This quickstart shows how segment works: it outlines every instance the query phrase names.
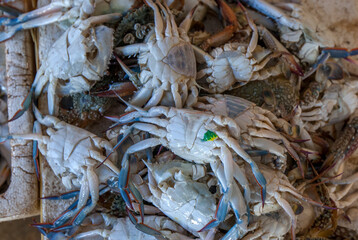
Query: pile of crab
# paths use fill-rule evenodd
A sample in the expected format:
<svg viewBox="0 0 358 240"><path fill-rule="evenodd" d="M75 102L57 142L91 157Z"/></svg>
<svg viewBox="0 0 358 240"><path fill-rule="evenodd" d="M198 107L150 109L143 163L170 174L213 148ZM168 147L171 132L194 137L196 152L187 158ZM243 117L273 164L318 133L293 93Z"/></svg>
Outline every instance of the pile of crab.
<svg viewBox="0 0 358 240"><path fill-rule="evenodd" d="M290 238L317 239L357 238L358 232L338 225L338 219L358 223L357 206L358 192L353 191L358 174L344 175L345 165L358 146L358 80L343 68L342 59L350 60L358 51L335 48L324 37L316 35L315 21L302 16L303 7L298 4L271 4L261 0L226 1L222 0L184 1L117 1L85 0L81 1L58 1L34 11L1 18L0 23L5 28L0 34L0 40L4 41L20 30L48 24L67 23L64 34L53 44L37 73L29 94L24 100L22 107L9 121L17 120L31 106L37 120L34 126L34 133L6 136L2 139L26 139L34 141L34 159L36 163L37 148L66 188L76 190L46 199L73 199L71 206L50 223L33 224L49 239L85 239L96 237L107 239L276 239ZM48 109L39 111L37 103L47 93ZM92 132L100 133L107 129L106 136L98 136ZM41 126L47 130L41 134Z"/></svg>

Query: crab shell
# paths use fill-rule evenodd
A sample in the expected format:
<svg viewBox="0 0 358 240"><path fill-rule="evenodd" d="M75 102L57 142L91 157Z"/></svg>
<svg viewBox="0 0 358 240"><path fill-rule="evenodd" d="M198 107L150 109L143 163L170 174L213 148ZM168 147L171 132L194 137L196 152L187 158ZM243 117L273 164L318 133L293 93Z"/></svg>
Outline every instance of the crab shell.
<svg viewBox="0 0 358 240"><path fill-rule="evenodd" d="M99 163L97 160L91 159L91 150L100 153L104 151L100 148L95 146L93 139L99 139L97 136L82 129L68 124L66 124L63 129L56 130L49 128L46 130L50 138L48 144L39 143L40 152L44 153L49 164L56 176L61 177L66 188L71 188L71 183L73 183L77 188L81 186L80 180L86 168L91 166L94 167ZM104 172L100 172L104 174L99 174L100 180L101 183L105 182L108 177ZM70 181L76 177L78 179L74 181Z"/></svg>
<svg viewBox="0 0 358 240"><path fill-rule="evenodd" d="M40 79L40 86L42 81L50 81L54 78L60 80L61 85L58 90L62 94L66 95L84 91L88 91L95 82L100 80L107 68L107 64L112 53L113 41L113 30L105 26L100 26L93 28L89 28L85 30L73 28L68 29L54 44L49 52L46 60L41 67L39 71L41 74L35 77ZM42 89L37 88L35 93L37 96Z"/></svg>
<svg viewBox="0 0 358 240"><path fill-rule="evenodd" d="M181 108L186 105L189 106L196 102L198 91L195 85L196 73L196 61L193 49L184 27L177 27L172 14L166 5L163 6L159 1L155 2L148 0L147 2L154 12L155 25L153 34L148 37L145 43L134 44L116 48L115 52L120 55L129 56L139 54L138 59L138 63L141 67L141 71L138 76L135 76L135 84L142 87L136 93L131 101L132 104L147 109L158 104L168 106L174 106ZM165 18L162 17L160 10L164 13Z"/></svg>
<svg viewBox="0 0 358 240"><path fill-rule="evenodd" d="M75 239L85 239L89 237L92 239L92 237L100 235L105 239L111 240L132 239L141 239L152 240L159 239L155 236L151 236L139 230L136 225L132 223L129 217L123 218L117 218L104 213L96 213L89 216L88 220L92 222L93 225L96 225L96 229L91 231L83 232L75 236ZM148 226L153 229L157 229L165 236L169 239L176 240L188 240L193 239L183 235L187 232L183 228L166 217L164 216L156 216L153 215L144 217L144 224ZM102 223L105 227L110 226L110 229L98 229L98 225Z"/></svg>
<svg viewBox="0 0 358 240"><path fill-rule="evenodd" d="M216 208L216 201L212 194L211 194L207 185L194 180L205 175L205 170L204 166L176 160L175 160L162 164L147 164L155 181L150 182L149 187L152 193L151 201L156 206L170 218L191 232L195 232L200 230L208 223L214 219Z"/></svg>
<svg viewBox="0 0 358 240"><path fill-rule="evenodd" d="M112 53L113 41L113 31L112 29L102 25L95 27L91 25L118 19L118 14L107 15L92 17L83 21L78 20L54 43L49 51L46 59L42 64L36 75L32 88L35 94L35 99L39 96L45 86L48 85L48 103L50 115L53 115L58 107L56 103L57 102L56 93L64 95L87 91L98 81L102 78L107 68L108 63Z"/></svg>

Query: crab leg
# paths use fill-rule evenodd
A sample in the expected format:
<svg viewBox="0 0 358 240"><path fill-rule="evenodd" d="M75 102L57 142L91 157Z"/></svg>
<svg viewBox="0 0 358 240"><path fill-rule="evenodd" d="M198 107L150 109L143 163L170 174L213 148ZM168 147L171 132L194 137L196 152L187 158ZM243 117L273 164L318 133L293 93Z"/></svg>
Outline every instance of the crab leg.
<svg viewBox="0 0 358 240"><path fill-rule="evenodd" d="M164 23L158 8L151 0L146 0L147 5L148 5L153 9L154 13L155 30L156 38L159 41L164 39L164 35L163 35L162 31L164 28Z"/></svg>
<svg viewBox="0 0 358 240"><path fill-rule="evenodd" d="M23 12L5 3L1 3L3 4L0 4L0 10L5 13L12 16L13 17L17 17L23 13ZM0 18L0 24L1 26L3 21L7 21L8 19L8 18L3 16L1 17Z"/></svg>
<svg viewBox="0 0 358 240"><path fill-rule="evenodd" d="M247 214L249 218L248 206L245 205L245 201L238 186L237 186L236 182L229 183L225 178L224 168L220 163L219 167L215 166L218 164L211 164L211 166L218 178L223 190L223 195L220 200L213 220L203 227L199 232L205 231L214 227L218 226L221 222L225 220L227 213L229 204L233 210L236 218L239 224L243 224L246 225L248 221L243 219L242 216ZM238 172L235 174L239 174L242 172ZM236 163L233 164L236 165ZM234 169L237 170L237 168Z"/></svg>
<svg viewBox="0 0 358 240"><path fill-rule="evenodd" d="M296 20L294 19L289 17L278 8L267 2L263 0L241 0L244 2L248 5L260 12L275 20L277 22L283 25L291 28L295 30L299 30L301 28L301 24Z"/></svg>
<svg viewBox="0 0 358 240"><path fill-rule="evenodd" d="M249 184L247 178L246 178L244 173L240 167L235 163L233 166L234 166L234 178L237 180L244 190L244 194L247 205L248 204L251 202L251 190L249 186ZM250 214L249 210L248 213L249 214Z"/></svg>
<svg viewBox="0 0 358 240"><path fill-rule="evenodd" d="M24 23L37 18L52 14L58 12L62 12L62 11L71 6L67 6L62 2L57 1L40 8L34 10L27 13L24 13L20 15L16 18L3 18L1 22L0 20L0 25L3 26L13 26L15 25ZM56 22L57 18L56 19L55 17L53 22ZM36 27L38 26L34 26L32 27Z"/></svg>
<svg viewBox="0 0 358 240"><path fill-rule="evenodd" d="M65 224L70 218L74 218L71 224L76 226L80 225L88 213L93 210L98 200L99 196L99 191L98 184L99 184L97 175L93 171L93 169L88 169L84 175L79 194L78 202L76 208L67 212L59 218L54 222L52 228L56 228ZM91 195L91 198L88 196Z"/></svg>
<svg viewBox="0 0 358 240"><path fill-rule="evenodd" d="M58 195L60 196L54 196L42 197L39 199L50 200L60 200L73 198L77 196L78 196L79 192L77 189L76 191L72 191L64 194Z"/></svg>
<svg viewBox="0 0 358 240"><path fill-rule="evenodd" d="M252 36L250 42L248 46L248 49L246 55L247 57L251 57L252 53L255 49L257 45L258 39L258 30L255 23L253 21L248 14L248 13L244 7L239 1L238 4L241 9L245 14L245 17L252 31Z"/></svg>
<svg viewBox="0 0 358 240"><path fill-rule="evenodd" d="M263 40L266 46L273 51L280 53L281 56L283 60L287 63L288 63L290 70L294 73L300 76L303 76L303 71L299 64L298 65L297 60L282 44L282 43L273 36L270 31L268 31L265 27L261 26L256 27L258 28L259 33Z"/></svg>
<svg viewBox="0 0 358 240"><path fill-rule="evenodd" d="M257 182L260 186L262 190L262 200L263 204L264 204L266 197L266 181L264 177L261 173L257 165L251 158L241 147L233 138L226 136L226 133L223 133L219 131L216 131L217 135L232 149L241 157L248 163L250 164L252 170L254 175Z"/></svg>
<svg viewBox="0 0 358 240"><path fill-rule="evenodd" d="M133 208L130 197L129 198L129 193L131 193L140 204L141 206L141 216L143 222L143 208L144 208L143 204L143 200L138 190L131 184L129 184L129 170L130 168L129 163L129 159L128 159L130 154L133 153L152 147L162 144L161 143L158 139L153 138L149 138L135 144L128 148L122 160L122 168L119 174L118 188L120 189L120 192L126 204L129 209L133 210ZM129 188L127 187L130 186Z"/></svg>
<svg viewBox="0 0 358 240"><path fill-rule="evenodd" d="M194 15L195 12L198 6L197 4L196 6L192 8L190 12L181 23L179 27L180 28L184 30L185 32L189 32L191 25Z"/></svg>
<svg viewBox="0 0 358 240"><path fill-rule="evenodd" d="M3 24L8 26L5 32L0 32L0 42L7 40L14 36L16 32L20 31L24 29L29 29L50 24L56 22L68 19L63 17L63 13L61 12L54 12L52 13L48 15L39 16L36 18L32 17L34 16L29 16L29 20L26 16L23 20L18 20L17 18L13 19L8 19L8 21L4 21ZM16 21L20 21L17 24Z"/></svg>
<svg viewBox="0 0 358 240"><path fill-rule="evenodd" d="M357 181L358 181L358 172L355 173L348 177L344 179L333 179L327 181L329 182L336 185L340 185L351 184Z"/></svg>
<svg viewBox="0 0 358 240"><path fill-rule="evenodd" d="M303 78L304 79L305 79L315 72L321 64L324 64L330 57L335 58L343 58L347 60L349 60L349 57L352 56L358 55L358 48L355 48L351 50L349 50L345 48L323 48L321 53L317 60L317 61L312 67L305 75Z"/></svg>
<svg viewBox="0 0 358 240"><path fill-rule="evenodd" d="M297 223L296 217L289 203L277 193L276 194L275 192L274 197L279 205L281 206L290 217L291 221L291 236L292 240L295 240L295 231Z"/></svg>
<svg viewBox="0 0 358 240"><path fill-rule="evenodd" d="M32 155L36 172L36 175L39 182L40 180L40 170L38 158L38 141L33 141L33 155ZM35 120L33 128L33 132L40 134L41 134L41 127L39 122Z"/></svg>
<svg viewBox="0 0 358 240"><path fill-rule="evenodd" d="M217 209L215 215L215 219L214 219L211 221L201 229L197 232L200 232L205 231L218 226L220 223L224 221L227 213L229 204L228 203L228 199L226 199L227 194L225 192L224 194L221 198L217 207Z"/></svg>
<svg viewBox="0 0 358 240"><path fill-rule="evenodd" d="M96 203L98 202L99 198L99 181L98 177L94 171L93 172L93 168L88 168L86 172L87 172L88 181L89 185L89 190L91 198L90 199L90 204L84 206L83 210L78 213L77 217L73 220L73 225L77 226L81 224L87 215L96 207ZM82 197L81 194L79 199L80 201Z"/></svg>
<svg viewBox="0 0 358 240"><path fill-rule="evenodd" d="M128 208L127 211L129 217L131 221L135 226L137 229L149 235L157 237L159 239L165 239L162 234L162 233L157 230L154 229L147 225L143 223L138 223L138 221L136 217L134 216L132 212L128 211Z"/></svg>
<svg viewBox="0 0 358 240"><path fill-rule="evenodd" d="M217 0L217 2L220 8L221 13L226 21L228 21L230 25L226 26L223 30L213 35L206 40L200 47L205 50L206 50L210 47L216 47L221 45L225 43L234 36L234 34L238 27L239 27L237 19L234 12L233 11L227 4L224 0Z"/></svg>
<svg viewBox="0 0 358 240"><path fill-rule="evenodd" d="M349 50L345 48L323 48L322 51L322 53L327 53L333 58L346 58L350 56L353 56L358 55L358 48L357 48L350 50Z"/></svg>
<svg viewBox="0 0 358 240"><path fill-rule="evenodd" d="M117 97L116 93L117 94L123 97L128 96L133 94L137 89L132 82L120 82L122 83L117 83L110 85L108 90L101 91L97 92L93 92L89 93L93 96L106 97Z"/></svg>
<svg viewBox="0 0 358 240"><path fill-rule="evenodd" d="M221 239L222 240L243 239L242 238L247 232L242 228L240 224L236 223Z"/></svg>
<svg viewBox="0 0 358 240"><path fill-rule="evenodd" d="M331 172L336 175L336 171L343 162L345 160L354 153L358 146L358 118L354 112L355 115L348 123L346 127L344 128L342 133L340 137L336 140L332 147L331 146L332 151L323 164L321 168L325 170L330 168L330 166L334 166Z"/></svg>
<svg viewBox="0 0 358 240"><path fill-rule="evenodd" d="M72 228L81 224L84 219L78 218L78 217L83 209L85 207L91 205L91 199L88 199L84 207L81 208L77 212L73 213L77 209L79 201L80 200L77 200L70 205L60 216L51 223L36 223L31 225L34 226L38 228L41 232L41 233L45 235L44 232L46 233L44 229L46 228L49 229L53 229L50 231L58 231L69 228ZM104 187L99 191L99 195L102 195L110 190L110 188L108 187ZM79 192L75 191L68 194L64 194L65 197L60 199L68 199L72 194L77 193ZM74 214L75 218L70 224L68 224L64 225ZM76 224L72 223L77 220ZM51 198L54 199L56 198Z"/></svg>

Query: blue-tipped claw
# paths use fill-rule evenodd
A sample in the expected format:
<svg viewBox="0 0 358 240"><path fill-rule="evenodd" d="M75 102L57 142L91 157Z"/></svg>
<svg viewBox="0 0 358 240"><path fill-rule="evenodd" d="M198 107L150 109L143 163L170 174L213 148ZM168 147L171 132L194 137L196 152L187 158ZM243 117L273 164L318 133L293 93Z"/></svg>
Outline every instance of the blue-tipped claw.
<svg viewBox="0 0 358 240"><path fill-rule="evenodd" d="M129 217L131 221L135 226L137 229L149 235L154 236L157 238L162 239L166 239L162 234L162 233L155 229L143 223L139 223L137 219L132 212L127 209L127 212Z"/></svg>
<svg viewBox="0 0 358 240"><path fill-rule="evenodd" d="M144 206L143 199L140 193L136 187L130 182L128 184L130 191L132 194L136 202L138 202L140 206L140 214L142 222L144 221Z"/></svg>
<svg viewBox="0 0 358 240"><path fill-rule="evenodd" d="M40 180L40 170L38 157L39 153L38 146L38 141L34 140L33 143L33 148L32 155L35 168L37 179L39 182ZM41 133L41 126L39 122L37 121L34 122L33 131L35 133Z"/></svg>
<svg viewBox="0 0 358 240"><path fill-rule="evenodd" d="M129 194L130 189L128 188L129 174L130 166L128 160L127 163L124 167L123 166L119 174L118 187L120 190L121 195L126 204L129 209L133 211L133 208Z"/></svg>
<svg viewBox="0 0 358 240"><path fill-rule="evenodd" d="M79 193L79 192L77 189L76 191L72 191L67 193L56 196L53 196L43 197L40 199L53 200L59 200L70 199L77 196Z"/></svg>
<svg viewBox="0 0 358 240"><path fill-rule="evenodd" d="M140 215L143 223L144 217L144 206L143 199L140 193L133 184L129 182L130 172L130 167L127 154L126 153L122 161L122 168L119 175L118 186L119 189L122 197L126 204L128 209L134 211L134 210L131 199L129 195L131 193L136 202L140 204Z"/></svg>
<svg viewBox="0 0 358 240"><path fill-rule="evenodd" d="M46 231L40 227L37 227L35 226L40 232L43 236L50 240L60 240L67 239L66 234L61 232L55 232L49 231L51 232Z"/></svg>
<svg viewBox="0 0 358 240"><path fill-rule="evenodd" d="M227 213L229 204L227 199L226 198L225 194L224 192L224 196L222 196L217 207L216 213L215 214L215 218L212 220L206 225L201 229L197 232L200 232L205 231L218 226L223 220L224 222Z"/></svg>
<svg viewBox="0 0 358 240"><path fill-rule="evenodd" d="M261 195L263 207L266 197L266 181L264 177L259 170L258 165L257 167L256 163L252 162L253 163L250 163L251 168L255 178L258 184L260 185L261 189Z"/></svg>

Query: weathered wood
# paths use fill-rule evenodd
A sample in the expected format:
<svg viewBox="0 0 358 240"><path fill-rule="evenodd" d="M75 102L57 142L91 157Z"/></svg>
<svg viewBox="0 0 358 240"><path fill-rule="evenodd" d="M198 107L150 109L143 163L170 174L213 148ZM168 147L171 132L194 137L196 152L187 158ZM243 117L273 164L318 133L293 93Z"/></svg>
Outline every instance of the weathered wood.
<svg viewBox="0 0 358 240"><path fill-rule="evenodd" d="M7 221L37 215L39 214L39 201L38 197L39 193L38 183L32 158L32 145L31 141L27 141L11 140L11 182L7 191L0 196L0 221ZM29 91L34 77L34 62L33 45L29 31L21 31L5 43L6 72L8 95L8 115L13 116L17 110L21 108L21 104ZM9 123L9 134L19 134L32 132L33 122L33 114L29 111L17 120ZM18 1L15 6L20 9L26 9L23 2Z"/></svg>

